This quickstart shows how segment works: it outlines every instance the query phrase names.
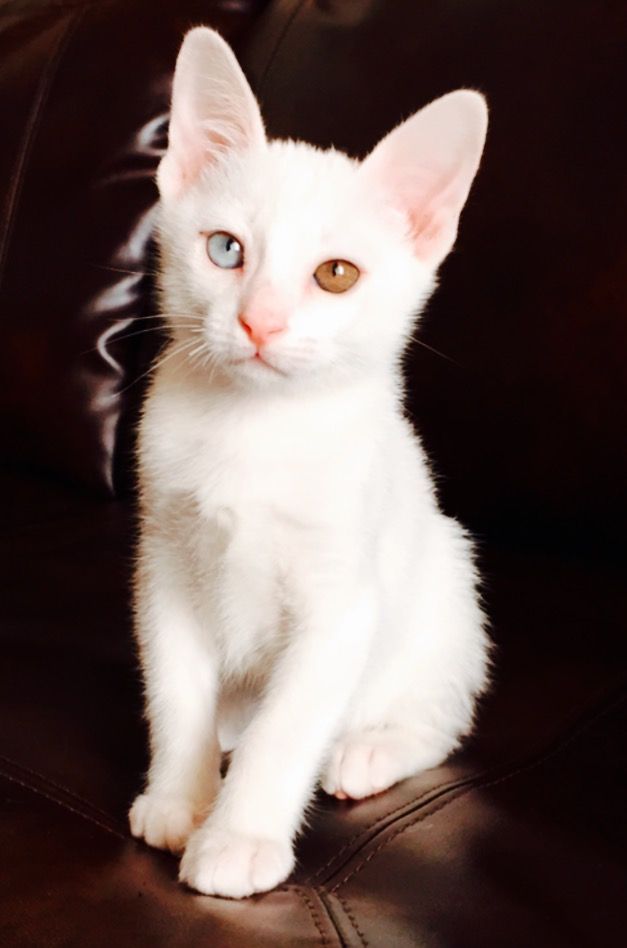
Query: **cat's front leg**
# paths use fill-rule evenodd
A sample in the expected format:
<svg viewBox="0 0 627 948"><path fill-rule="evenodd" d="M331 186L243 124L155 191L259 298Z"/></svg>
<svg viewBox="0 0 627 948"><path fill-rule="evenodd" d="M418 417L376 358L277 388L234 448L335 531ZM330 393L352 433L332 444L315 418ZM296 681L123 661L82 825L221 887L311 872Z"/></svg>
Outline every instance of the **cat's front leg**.
<svg viewBox="0 0 627 948"><path fill-rule="evenodd" d="M220 754L215 725L217 674L208 644L204 640L189 600L179 560L161 538L145 537L142 542L136 581L136 625L145 684L146 710L150 734L151 757L146 788L134 801L129 814L131 833L154 847L181 852L191 833L204 819L214 803L220 784Z"/></svg>
<svg viewBox="0 0 627 948"><path fill-rule="evenodd" d="M363 670L375 623L375 603L372 588L362 586L345 595L333 590L318 590L300 618L293 638L277 666L259 711L245 732L234 757L214 811L190 839L181 864L180 879L203 893L238 898L271 889L285 880L294 866L293 842L322 763Z"/></svg>

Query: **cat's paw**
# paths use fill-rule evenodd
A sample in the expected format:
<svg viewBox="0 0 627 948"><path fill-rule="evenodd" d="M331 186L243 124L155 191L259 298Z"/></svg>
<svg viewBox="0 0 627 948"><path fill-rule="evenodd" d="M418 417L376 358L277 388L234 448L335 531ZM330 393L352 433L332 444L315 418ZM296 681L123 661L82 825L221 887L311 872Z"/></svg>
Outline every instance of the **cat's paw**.
<svg viewBox="0 0 627 948"><path fill-rule="evenodd" d="M420 749L404 734L393 728L377 730L367 730L346 735L335 744L320 783L325 792L340 799L362 799L382 792L406 777L425 768L420 759ZM435 762L430 761L425 765L433 766Z"/></svg>
<svg viewBox="0 0 627 948"><path fill-rule="evenodd" d="M182 852L191 834L203 819L203 814L194 811L192 804L185 798L169 796L162 796L148 792L140 795L136 798L129 812L129 820L131 832L134 837L142 838L151 846L177 853Z"/></svg>
<svg viewBox="0 0 627 948"><path fill-rule="evenodd" d="M179 879L194 889L204 894L233 898L241 898L273 889L287 878L294 865L294 858L290 842L256 838L207 826L199 829L190 839L181 862Z"/></svg>

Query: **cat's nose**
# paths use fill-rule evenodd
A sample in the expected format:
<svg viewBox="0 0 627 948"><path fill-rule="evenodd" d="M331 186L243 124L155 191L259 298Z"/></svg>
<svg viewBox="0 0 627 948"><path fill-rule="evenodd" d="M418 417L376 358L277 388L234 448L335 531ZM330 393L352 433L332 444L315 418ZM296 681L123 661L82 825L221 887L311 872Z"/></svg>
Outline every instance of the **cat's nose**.
<svg viewBox="0 0 627 948"><path fill-rule="evenodd" d="M276 336L285 330L286 326L285 321L273 313L268 311L260 311L260 312L241 314L239 316L239 321L247 335L255 345L259 347L266 344L271 336Z"/></svg>

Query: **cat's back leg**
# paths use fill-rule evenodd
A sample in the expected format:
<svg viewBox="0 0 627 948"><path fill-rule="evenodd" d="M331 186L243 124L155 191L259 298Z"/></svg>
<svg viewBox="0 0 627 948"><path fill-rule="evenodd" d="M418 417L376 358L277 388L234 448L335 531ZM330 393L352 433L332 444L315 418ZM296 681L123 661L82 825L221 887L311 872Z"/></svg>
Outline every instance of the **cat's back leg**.
<svg viewBox="0 0 627 948"><path fill-rule="evenodd" d="M380 792L403 779L442 763L472 729L477 696L486 688L489 646L479 601L471 544L458 524L438 514L429 538L429 556L413 556L407 576L401 576L399 586L390 590L394 600L382 618L380 634L367 670L329 755L321 779L322 789L336 797L360 799Z"/></svg>
<svg viewBox="0 0 627 948"><path fill-rule="evenodd" d="M341 799L360 799L380 793L404 779L422 771L437 766L448 756L454 745L443 746L441 741L419 729L398 725L388 722L375 727L345 731L335 743L321 781L321 787L327 793Z"/></svg>

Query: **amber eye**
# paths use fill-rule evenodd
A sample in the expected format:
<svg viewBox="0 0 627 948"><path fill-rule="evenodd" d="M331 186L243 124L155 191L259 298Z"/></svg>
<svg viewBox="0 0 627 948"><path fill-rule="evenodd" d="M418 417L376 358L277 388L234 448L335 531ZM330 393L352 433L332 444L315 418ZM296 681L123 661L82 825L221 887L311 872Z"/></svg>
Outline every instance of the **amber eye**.
<svg viewBox="0 0 627 948"><path fill-rule="evenodd" d="M314 277L319 286L324 290L333 293L341 293L346 291L354 285L360 276L360 270L353 264L344 260L329 260L319 265L314 274Z"/></svg>

